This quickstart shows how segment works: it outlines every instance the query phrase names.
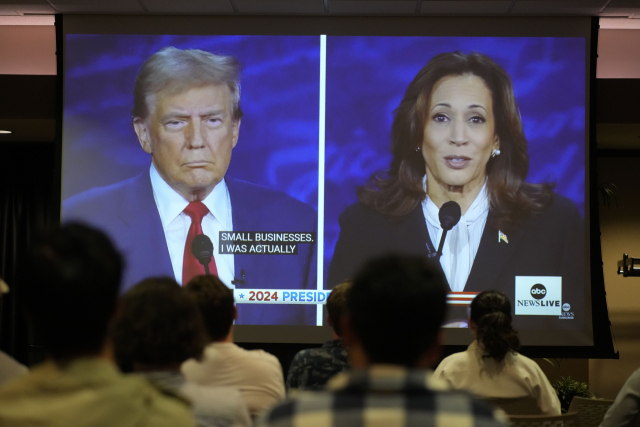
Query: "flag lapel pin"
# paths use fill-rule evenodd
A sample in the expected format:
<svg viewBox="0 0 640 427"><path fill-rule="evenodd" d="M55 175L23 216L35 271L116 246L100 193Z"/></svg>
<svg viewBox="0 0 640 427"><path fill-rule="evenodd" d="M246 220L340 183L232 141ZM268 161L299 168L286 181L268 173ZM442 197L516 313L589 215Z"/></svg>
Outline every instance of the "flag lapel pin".
<svg viewBox="0 0 640 427"><path fill-rule="evenodd" d="M508 240L507 235L503 233L503 232L499 230L499 242L503 241L508 244L509 243Z"/></svg>

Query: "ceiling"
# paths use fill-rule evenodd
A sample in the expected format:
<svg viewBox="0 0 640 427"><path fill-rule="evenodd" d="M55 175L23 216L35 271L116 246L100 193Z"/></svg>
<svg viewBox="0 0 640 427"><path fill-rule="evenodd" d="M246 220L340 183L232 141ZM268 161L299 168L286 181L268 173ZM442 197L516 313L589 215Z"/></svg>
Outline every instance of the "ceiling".
<svg viewBox="0 0 640 427"><path fill-rule="evenodd" d="M23 16L61 13L96 14L254 14L273 15L286 14L321 15L325 14L338 15L356 14L361 15L512 15L581 15L640 19L640 0L179 0L0 0L0 16Z"/></svg>

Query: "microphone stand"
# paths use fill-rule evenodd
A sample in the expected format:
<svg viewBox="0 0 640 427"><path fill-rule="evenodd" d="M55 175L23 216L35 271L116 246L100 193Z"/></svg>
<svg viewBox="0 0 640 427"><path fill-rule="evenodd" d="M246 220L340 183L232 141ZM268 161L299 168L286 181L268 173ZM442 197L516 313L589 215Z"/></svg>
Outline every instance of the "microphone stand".
<svg viewBox="0 0 640 427"><path fill-rule="evenodd" d="M441 257L446 236L449 230L445 229L444 228L442 237L440 241L439 246L435 255L435 258L438 263Z"/></svg>

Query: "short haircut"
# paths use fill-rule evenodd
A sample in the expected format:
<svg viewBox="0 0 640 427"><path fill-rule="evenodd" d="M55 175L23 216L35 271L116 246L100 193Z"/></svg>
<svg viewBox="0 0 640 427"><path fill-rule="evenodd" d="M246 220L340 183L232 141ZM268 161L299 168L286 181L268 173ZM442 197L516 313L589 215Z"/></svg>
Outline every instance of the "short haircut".
<svg viewBox="0 0 640 427"><path fill-rule="evenodd" d="M346 310L347 295L352 285L352 281L345 281L334 287L329 296L326 302L328 314L335 332L338 336L342 336L342 318L343 314Z"/></svg>
<svg viewBox="0 0 640 427"><path fill-rule="evenodd" d="M209 275L195 276L185 287L186 292L196 303L204 320L205 326L211 340L216 341L222 340L227 336L234 321L235 313L234 298L233 291L223 284L217 276Z"/></svg>
<svg viewBox="0 0 640 427"><path fill-rule="evenodd" d="M117 362L125 368L137 363L150 365L161 364L179 364L190 358L200 358L207 341L206 331L200 314L194 303L172 277L146 278L129 290L122 299L120 308L112 326L112 337Z"/></svg>
<svg viewBox="0 0 640 427"><path fill-rule="evenodd" d="M241 119L242 113L240 106L240 87L239 78L241 66L237 60L230 56L216 55L202 50L194 49L183 50L172 47L165 47L151 56L142 66L137 76L133 93L133 105L132 116L146 119L150 111L149 104L160 91L167 90L171 93L179 93L189 89L209 85L226 85L230 92L232 103L232 117L234 121Z"/></svg>
<svg viewBox="0 0 640 427"><path fill-rule="evenodd" d="M351 327L371 363L386 363L411 367L416 365L421 357L435 344L439 329L445 317L447 290L446 281L440 269L430 261L424 258L413 256L388 255L368 261L355 277L353 285L347 297L347 308Z"/></svg>
<svg viewBox="0 0 640 427"><path fill-rule="evenodd" d="M31 247L20 268L20 280L26 292L26 307L33 324L54 360L61 360L100 353L104 345L109 322L115 310L123 267L122 259L107 236L102 232L78 223L68 223L56 230L43 236Z"/></svg>

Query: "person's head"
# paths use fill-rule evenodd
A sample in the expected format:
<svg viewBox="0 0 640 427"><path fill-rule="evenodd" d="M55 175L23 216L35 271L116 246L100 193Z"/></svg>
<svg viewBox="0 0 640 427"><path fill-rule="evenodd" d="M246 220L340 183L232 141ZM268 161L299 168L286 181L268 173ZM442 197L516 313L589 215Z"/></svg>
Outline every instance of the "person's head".
<svg viewBox="0 0 640 427"><path fill-rule="evenodd" d="M520 345L517 333L512 327L511 304L508 298L502 292L490 290L492 291L484 291L475 297L470 306L470 326L484 350L485 356L492 358L499 362L503 360L508 351L514 352L518 349Z"/></svg>
<svg viewBox="0 0 640 427"><path fill-rule="evenodd" d="M329 324L333 327L334 331L337 336L342 336L342 316L346 309L347 295L352 285L352 281L345 281L334 287L329 296L326 303L328 312Z"/></svg>
<svg viewBox="0 0 640 427"><path fill-rule="evenodd" d="M491 210L497 214L503 228L514 224L524 211L541 209L546 206L549 187L524 183L529 167L527 144L511 79L503 68L485 54L453 52L436 55L417 73L407 88L394 116L391 139L392 162L386 176L374 175L370 188L360 190L360 200L386 214L405 215L424 199L423 178L427 174L427 185L438 185L452 190L483 184L486 177Z"/></svg>
<svg viewBox="0 0 640 427"><path fill-rule="evenodd" d="M137 369L154 369L154 367L178 365L190 358L200 358L207 341L206 334L202 318L195 304L173 278L165 277L144 279L123 295L119 309L112 326L111 333L116 359L121 366Z"/></svg>
<svg viewBox="0 0 640 427"><path fill-rule="evenodd" d="M222 341L228 336L236 316L236 309L234 301L233 291L223 284L217 276L211 275L203 275L195 277L188 283L184 289L187 295L191 297L195 302L204 320L205 326L211 341Z"/></svg>
<svg viewBox="0 0 640 427"><path fill-rule="evenodd" d="M429 261L421 257L393 255L373 259L366 263L355 277L347 298L347 315L345 316L343 336L348 346L360 348L365 356L367 364L377 363L394 364L410 367L422 365L427 358L433 358L434 354L439 348L439 329L445 317L447 290L446 281L440 270Z"/></svg>
<svg viewBox="0 0 640 427"><path fill-rule="evenodd" d="M504 69L487 56L479 53L464 54L459 52L436 55L420 70L409 85L395 115L392 131L393 154L406 162L405 168L421 182L426 170L428 177L452 186L464 185L473 180L482 179L494 169L507 168L509 172L526 176L528 165L527 145L510 77ZM500 155L492 158L492 151L500 149Z"/></svg>
<svg viewBox="0 0 640 427"><path fill-rule="evenodd" d="M143 150L150 154L154 165L163 179L177 192L188 200L202 200L223 178L229 165L231 153L237 142L242 114L240 106L239 62L233 57L217 55L197 49L182 50L167 46L153 55L144 63L137 77L134 89L133 125Z"/></svg>
<svg viewBox="0 0 640 427"><path fill-rule="evenodd" d="M45 236L32 245L26 258L20 269L20 280L25 290L27 309L36 329L42 338L52 358L62 362L76 357L98 355L104 348L108 324L115 310L123 267L122 258L105 233L81 224L69 223Z"/></svg>

